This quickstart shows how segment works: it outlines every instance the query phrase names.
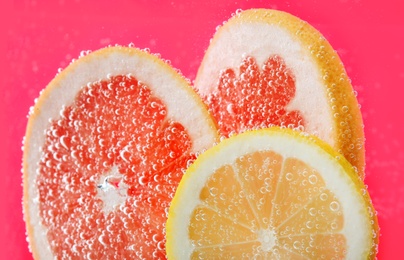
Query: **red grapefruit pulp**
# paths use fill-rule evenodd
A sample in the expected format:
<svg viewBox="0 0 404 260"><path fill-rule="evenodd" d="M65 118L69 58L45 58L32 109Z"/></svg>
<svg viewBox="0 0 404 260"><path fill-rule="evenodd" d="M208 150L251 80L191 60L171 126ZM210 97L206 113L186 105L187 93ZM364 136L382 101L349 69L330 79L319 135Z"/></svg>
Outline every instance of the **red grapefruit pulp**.
<svg viewBox="0 0 404 260"><path fill-rule="evenodd" d="M56 77L41 95L30 116L24 150L24 202L29 239L35 258L70 258L83 257L88 259L115 258L165 258L165 241L164 232L168 207L184 171L200 151L212 145L216 140L216 130L203 104L184 79L177 72L155 56L132 48L114 47L98 51L81 58ZM64 99L64 94L73 96L71 100ZM82 83L96 77L91 83Z"/></svg>

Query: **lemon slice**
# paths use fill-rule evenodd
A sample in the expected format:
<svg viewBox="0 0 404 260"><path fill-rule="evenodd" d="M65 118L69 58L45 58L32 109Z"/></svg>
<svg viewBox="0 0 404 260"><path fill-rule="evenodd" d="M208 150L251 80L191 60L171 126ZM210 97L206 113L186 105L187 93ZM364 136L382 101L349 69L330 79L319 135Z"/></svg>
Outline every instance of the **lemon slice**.
<svg viewBox="0 0 404 260"><path fill-rule="evenodd" d="M368 193L363 183L350 164L327 144L317 138L295 131L276 127L268 129L249 131L225 140L201 155L187 171L180 183L169 210L167 225L167 256L172 259L228 259L232 258L309 259L357 259L374 258L377 252L378 230L377 218Z"/></svg>

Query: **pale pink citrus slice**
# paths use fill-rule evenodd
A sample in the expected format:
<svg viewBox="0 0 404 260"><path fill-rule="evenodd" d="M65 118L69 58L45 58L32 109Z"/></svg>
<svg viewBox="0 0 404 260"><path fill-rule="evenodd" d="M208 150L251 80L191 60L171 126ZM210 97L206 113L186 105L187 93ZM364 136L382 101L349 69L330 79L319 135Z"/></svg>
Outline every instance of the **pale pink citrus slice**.
<svg viewBox="0 0 404 260"><path fill-rule="evenodd" d="M312 26L296 17L281 11L261 9L253 9L236 13L232 18L217 30L204 57L195 81L195 87L209 106L210 111L217 121L221 134L226 137L233 133L238 133L250 129L266 127L273 125L298 128L321 138L345 156L349 162L355 166L360 176L364 178L364 139L362 118L355 94L343 65L337 54L323 36Z"/></svg>
<svg viewBox="0 0 404 260"><path fill-rule="evenodd" d="M165 62L154 55L134 48L120 47L110 47L89 54L76 60L54 78L42 93L30 113L25 140L23 164L24 210L29 243L35 259L116 259L165 258L165 243L164 230L168 206L183 172L202 150L209 148L217 139L217 130L203 103L189 85L187 81Z"/></svg>

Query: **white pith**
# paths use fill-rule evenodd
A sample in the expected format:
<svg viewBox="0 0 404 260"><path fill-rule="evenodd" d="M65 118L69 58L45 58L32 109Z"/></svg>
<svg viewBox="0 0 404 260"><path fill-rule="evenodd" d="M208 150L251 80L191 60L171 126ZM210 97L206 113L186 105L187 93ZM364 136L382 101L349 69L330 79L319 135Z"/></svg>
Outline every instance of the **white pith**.
<svg viewBox="0 0 404 260"><path fill-rule="evenodd" d="M234 23L229 26L223 26L214 38L205 56L202 64L200 68L194 85L203 96L207 96L217 88L220 72L225 69L232 68L238 74L238 69L243 59L248 56L254 57L260 69L265 62L271 55L279 55L284 61L286 65L292 72L295 77L296 95L286 108L288 111L297 110L302 114L306 124L304 129L308 132L316 135L333 146L335 143L335 136L333 136L333 115L330 107L327 102L328 98L320 70L313 59L309 49L300 42L286 30L278 25L268 24L261 22L248 22L244 23Z"/></svg>
<svg viewBox="0 0 404 260"><path fill-rule="evenodd" d="M188 230L192 212L197 206L202 204L199 197L202 189L211 175L219 168L224 165L233 165L238 157L259 150L271 150L282 155L284 159L288 157L295 157L309 165L320 173L324 180L327 188L334 194L339 201L344 214L344 227L341 232L347 239L347 250L346 259L363 259L367 257L372 246L372 233L373 228L368 213L368 205L363 197L361 187L354 183L343 167L338 163L336 158L332 156L321 147L287 134L264 130L259 133L250 132L237 136L231 140L226 140L207 152L201 155L189 169L184 180L180 184L174 199L173 205L170 209L168 225L171 236L168 242L173 253L179 259L188 259L195 248L188 237ZM265 241L273 241L264 245L268 250L277 237L258 236Z"/></svg>
<svg viewBox="0 0 404 260"><path fill-rule="evenodd" d="M199 152L210 147L216 140L216 129L202 103L189 87L185 79L167 64L152 55L132 48L113 47L90 54L73 63L56 77L41 94L30 116L24 147L24 193L25 212L28 230L30 245L40 259L52 259L53 255L46 238L47 229L41 223L39 212L39 196L36 184L38 172L38 166L41 156L41 149L45 141L45 131L49 126L49 120L59 118L59 114L63 107L71 105L80 89L90 83L105 79L109 76L130 74L151 89L153 95L163 101L167 109L167 118L181 123L187 131L193 143L192 152Z"/></svg>

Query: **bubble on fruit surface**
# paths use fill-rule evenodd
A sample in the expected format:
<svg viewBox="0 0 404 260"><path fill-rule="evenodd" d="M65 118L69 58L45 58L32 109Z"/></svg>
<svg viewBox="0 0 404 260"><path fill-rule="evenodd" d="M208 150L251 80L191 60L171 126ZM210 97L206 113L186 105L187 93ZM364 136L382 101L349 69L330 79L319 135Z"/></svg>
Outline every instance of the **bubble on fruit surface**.
<svg viewBox="0 0 404 260"><path fill-rule="evenodd" d="M317 182L317 176L313 174L309 176L308 179L309 183L313 185L315 185Z"/></svg>
<svg viewBox="0 0 404 260"><path fill-rule="evenodd" d="M286 173L285 177L286 175L286 180L289 181L291 181L293 178L293 173L289 172L287 173Z"/></svg>
<svg viewBox="0 0 404 260"><path fill-rule="evenodd" d="M295 82L295 78L292 71L287 67L282 58L276 55L270 56L260 68L254 58L245 54L239 68L229 68L221 71L217 87L211 94L204 98L209 107L209 109L218 122L220 133L227 138L231 132L239 133L249 129L263 128L275 125L280 126L286 126L290 128L294 128L304 129L304 120L299 111L289 111L286 107L294 97L296 91Z"/></svg>
<svg viewBox="0 0 404 260"><path fill-rule="evenodd" d="M86 56L91 53L91 50L84 50L80 52L79 57L80 58Z"/></svg>
<svg viewBox="0 0 404 260"><path fill-rule="evenodd" d="M330 204L330 209L333 211L338 211L340 207L339 203L336 201L332 201Z"/></svg>
<svg viewBox="0 0 404 260"><path fill-rule="evenodd" d="M235 15L239 16L243 11L242 9L237 9L235 13Z"/></svg>
<svg viewBox="0 0 404 260"><path fill-rule="evenodd" d="M326 201L328 199L328 195L326 193L322 193L320 194L320 198L322 201Z"/></svg>
<svg viewBox="0 0 404 260"><path fill-rule="evenodd" d="M127 258L146 258L152 255L158 258L165 258L164 233L168 206L185 168L195 159L195 155L190 153L191 141L185 128L179 123L167 118L166 108L163 102L154 96L150 88L130 75L108 75L107 79L88 84L78 93L74 102L61 110L59 119L50 120L50 125L46 132L46 139L42 152L37 180L39 195L39 205L42 223L48 230L48 240L56 256L75 257L88 256L97 259L107 256L118 259Z"/></svg>
<svg viewBox="0 0 404 260"><path fill-rule="evenodd" d="M344 256L345 239L339 235L344 224L340 204L331 191L326 188L323 178L316 170L296 158L285 158L271 150L253 152L240 157L232 164L223 166L215 171L208 179L200 194L201 206L196 208L192 214L189 230L191 240L196 252L202 251L206 248L212 249L217 257L227 256L227 246L235 246L258 258L265 256L281 259L287 259L297 255L312 258L320 257L317 252L321 247L328 248L328 254L324 254L325 258L340 258Z"/></svg>

